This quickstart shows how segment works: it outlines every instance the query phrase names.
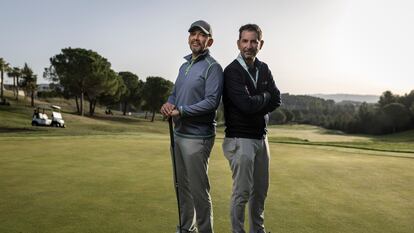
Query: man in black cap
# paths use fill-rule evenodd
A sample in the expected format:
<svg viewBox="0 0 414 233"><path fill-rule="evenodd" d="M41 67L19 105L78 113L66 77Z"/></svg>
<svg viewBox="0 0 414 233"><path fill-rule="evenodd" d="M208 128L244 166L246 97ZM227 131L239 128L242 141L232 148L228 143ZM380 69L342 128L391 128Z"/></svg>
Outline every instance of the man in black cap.
<svg viewBox="0 0 414 233"><path fill-rule="evenodd" d="M174 123L174 147L180 205L181 223L181 232L213 233L213 213L208 174L208 165L210 153L214 143L216 127L215 117L222 93L223 77L223 69L210 54L208 49L213 43L211 27L207 22L200 20L190 24L188 42L192 53L185 57L186 61L180 68L172 93L160 111L164 116L173 117Z"/></svg>

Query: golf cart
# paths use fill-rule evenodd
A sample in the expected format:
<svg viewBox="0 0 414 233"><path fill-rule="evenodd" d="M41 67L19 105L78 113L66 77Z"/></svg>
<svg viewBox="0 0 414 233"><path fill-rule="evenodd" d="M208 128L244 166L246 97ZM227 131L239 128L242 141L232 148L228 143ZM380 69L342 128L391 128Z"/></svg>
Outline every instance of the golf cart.
<svg viewBox="0 0 414 233"><path fill-rule="evenodd" d="M56 127L60 127L65 128L65 123L63 119L60 111L61 109L61 107L54 105L51 106L52 110L52 121L51 125Z"/></svg>
<svg viewBox="0 0 414 233"><path fill-rule="evenodd" d="M61 107L54 105L53 105L49 107L37 107L34 111L33 117L32 120L32 126L46 126L65 127L65 123L60 112ZM52 119L49 118L46 112L51 112L51 115Z"/></svg>

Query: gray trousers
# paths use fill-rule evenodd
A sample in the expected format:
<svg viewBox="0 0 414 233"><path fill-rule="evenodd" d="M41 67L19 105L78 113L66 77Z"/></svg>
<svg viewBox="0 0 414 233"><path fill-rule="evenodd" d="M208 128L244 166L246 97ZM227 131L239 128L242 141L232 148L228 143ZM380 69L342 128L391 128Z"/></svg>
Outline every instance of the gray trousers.
<svg viewBox="0 0 414 233"><path fill-rule="evenodd" d="M233 189L231 199L230 214L232 229L232 233L245 233L244 226L245 206L248 201L248 206L250 233L265 233L264 222L264 205L269 185L269 164L270 156L267 136L265 139L229 138L225 138L223 142L223 151L225 156L228 160L232 171L233 185Z"/></svg>
<svg viewBox="0 0 414 233"><path fill-rule="evenodd" d="M177 175L181 214L182 232L180 233L194 232L205 233L213 233L213 214L212 203L210 193L210 187L208 175L208 165L210 153L214 143L214 138L204 139L194 139L186 138L175 135L175 157L177 169Z"/></svg>

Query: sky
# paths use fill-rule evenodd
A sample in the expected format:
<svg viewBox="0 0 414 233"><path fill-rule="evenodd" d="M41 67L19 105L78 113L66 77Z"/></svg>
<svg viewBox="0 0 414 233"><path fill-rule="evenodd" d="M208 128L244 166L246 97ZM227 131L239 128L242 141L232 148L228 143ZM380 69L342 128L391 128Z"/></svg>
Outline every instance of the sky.
<svg viewBox="0 0 414 233"><path fill-rule="evenodd" d="M252 0L169 1L155 0L100 0L38 0L34 1L12 0L0 0L0 56L12 65L22 67L26 62L39 77L38 83L47 83L42 77L44 68L50 66L49 59L58 54L66 47L91 49L108 59L116 72L129 71L138 75L143 81L149 76L160 76L174 82L180 65L184 62L183 57L191 52L187 43L189 25L199 19L207 20L212 26L214 43L210 49L212 55L224 67L237 57L239 51L236 45L239 27L247 23L257 23L262 29L265 43L257 57L269 65L277 85L282 93L299 94L329 94L338 93L379 95L386 90L402 95L414 89L414 1L410 0ZM12 79L6 78L5 83L10 83Z"/></svg>

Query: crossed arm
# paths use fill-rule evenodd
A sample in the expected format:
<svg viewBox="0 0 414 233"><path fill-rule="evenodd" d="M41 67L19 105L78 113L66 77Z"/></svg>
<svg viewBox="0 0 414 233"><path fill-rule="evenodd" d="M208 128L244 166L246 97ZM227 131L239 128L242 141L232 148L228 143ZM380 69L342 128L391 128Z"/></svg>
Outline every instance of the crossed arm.
<svg viewBox="0 0 414 233"><path fill-rule="evenodd" d="M259 112L265 114L272 111L277 107L280 106L280 92L276 87L272 77L269 72L270 78L265 91L259 94L255 95L250 94L247 87L242 79L240 78L242 75L239 70L225 70L225 90L227 94L230 99L243 113L248 114L253 114Z"/></svg>

